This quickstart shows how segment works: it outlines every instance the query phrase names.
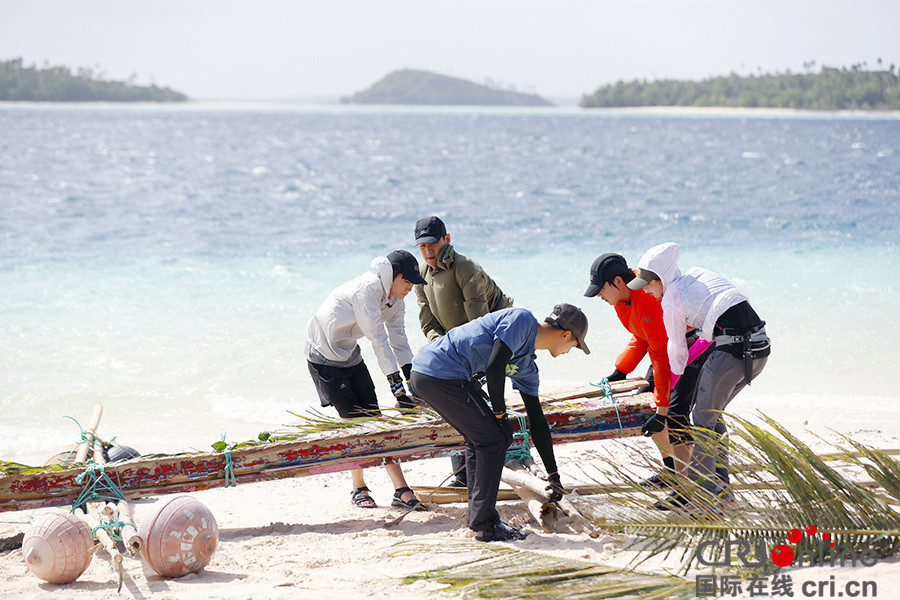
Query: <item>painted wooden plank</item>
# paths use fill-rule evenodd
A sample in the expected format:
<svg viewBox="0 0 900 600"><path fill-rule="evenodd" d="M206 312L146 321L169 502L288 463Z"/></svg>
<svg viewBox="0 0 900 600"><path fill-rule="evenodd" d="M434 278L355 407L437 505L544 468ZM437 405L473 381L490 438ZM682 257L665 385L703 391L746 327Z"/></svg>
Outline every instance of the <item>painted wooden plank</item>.
<svg viewBox="0 0 900 600"><path fill-rule="evenodd" d="M238 484L317 474L383 465L388 458L403 462L446 456L460 452L464 440L453 428L441 421L426 421L382 429L356 428L325 434L315 434L295 440L269 443L232 450L233 470ZM638 435L641 426L651 413L651 394L638 394L619 397L617 406L602 405L592 400L598 388L581 388L541 397L555 444ZM150 458L144 457L106 465L106 472L128 499L172 493L198 491L225 486L226 457L221 451ZM74 480L83 472L83 468L71 468L67 470L0 476L0 512L70 504L76 499L83 486ZM616 382L626 384L612 388L618 393L634 382Z"/></svg>

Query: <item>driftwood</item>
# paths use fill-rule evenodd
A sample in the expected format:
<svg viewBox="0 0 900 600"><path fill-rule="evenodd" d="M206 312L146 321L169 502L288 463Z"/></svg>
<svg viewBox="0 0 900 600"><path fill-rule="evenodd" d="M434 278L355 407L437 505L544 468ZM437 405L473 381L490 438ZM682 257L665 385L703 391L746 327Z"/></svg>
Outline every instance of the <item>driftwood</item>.
<svg viewBox="0 0 900 600"><path fill-rule="evenodd" d="M517 495L524 501L529 512L541 526L544 532L558 532L558 507L550 501L544 488L547 486L547 482L530 475L523 471L504 468L501 479L506 484L511 486Z"/></svg>
<svg viewBox="0 0 900 600"><path fill-rule="evenodd" d="M390 459L401 462L446 456L459 452L464 443L462 436L442 420L429 420L378 429L364 426L340 430L336 433L309 434L290 441L273 442L231 450L234 478L238 484L380 466ZM542 396L542 404L556 444L638 435L645 420L652 414L650 394L622 395L644 384L644 380L628 380L611 384L618 403L615 407L594 401L604 393L599 388L586 387ZM142 457L105 465L105 471L127 499L181 492L191 492L225 486L227 461L223 452L208 452L156 457ZM76 499L82 488L75 480L83 471L83 466L62 470L0 476L0 512L70 504Z"/></svg>
<svg viewBox="0 0 900 600"><path fill-rule="evenodd" d="M95 405L91 421L88 429L85 433L85 438L79 444L76 454L75 463L84 463L89 453L93 448L93 443L95 432L98 427L103 411L103 406L98 401Z"/></svg>
<svg viewBox="0 0 900 600"><path fill-rule="evenodd" d="M117 505L118 519L125 524L121 527L120 534L126 549L132 557L137 556L143 544L143 542L133 521L129 504L125 501L119 501Z"/></svg>
<svg viewBox="0 0 900 600"><path fill-rule="evenodd" d="M118 591L120 592L124 576L123 557L116 547L115 541L111 538L109 534L101 525L102 523L101 518L90 511L85 511L80 508L75 508L73 512L78 517L84 521L92 531L93 536L109 554L111 559L111 567L118 573L119 579Z"/></svg>

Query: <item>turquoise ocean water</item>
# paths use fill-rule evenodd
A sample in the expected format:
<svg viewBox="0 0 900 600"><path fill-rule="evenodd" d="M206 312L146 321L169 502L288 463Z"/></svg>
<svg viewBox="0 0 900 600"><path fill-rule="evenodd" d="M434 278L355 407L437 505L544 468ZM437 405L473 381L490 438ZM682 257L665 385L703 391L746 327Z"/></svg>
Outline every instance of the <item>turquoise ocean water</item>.
<svg viewBox="0 0 900 600"><path fill-rule="evenodd" d="M456 249L478 260L516 302L543 317L560 300L579 304L589 316L591 356L539 357L544 389L584 384L607 374L628 336L604 302L582 297L592 260L602 252L618 251L635 263L644 249L670 239L682 245L682 268L700 264L726 275L748 294L775 342L767 371L739 399L744 408L814 410L820 407L893 406L897 403L896 294L900 285L897 250L900 208L900 119L894 116L627 113L623 111L438 109L260 106L0 105L0 459L39 463L56 448L78 439L78 429L64 414L86 423L97 400L106 406L100 433L145 452L208 448L226 429L231 442L296 421L288 411L302 412L318 404L302 356L306 321L330 289L367 269L372 257L412 245L412 228L417 218L438 213L447 223ZM407 304L407 329L414 349L423 344L412 295ZM391 404L367 343L362 344L385 407Z"/></svg>

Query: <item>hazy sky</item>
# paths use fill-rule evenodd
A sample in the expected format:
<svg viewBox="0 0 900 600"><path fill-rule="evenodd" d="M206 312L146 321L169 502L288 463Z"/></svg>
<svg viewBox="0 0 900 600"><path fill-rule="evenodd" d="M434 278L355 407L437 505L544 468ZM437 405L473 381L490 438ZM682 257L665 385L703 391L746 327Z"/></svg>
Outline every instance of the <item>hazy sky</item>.
<svg viewBox="0 0 900 600"><path fill-rule="evenodd" d="M484 82L486 78L549 97L577 97L606 83L639 78L695 78L739 72L802 70L805 60L832 66L848 66L865 60L873 68L877 57L900 66L900 0L317 0L0 0L0 60L22 57L27 64L102 67L108 78L125 79L135 72L139 83L153 82L185 92L194 99L276 99L348 95L365 88L389 72L401 68L418 68Z"/></svg>

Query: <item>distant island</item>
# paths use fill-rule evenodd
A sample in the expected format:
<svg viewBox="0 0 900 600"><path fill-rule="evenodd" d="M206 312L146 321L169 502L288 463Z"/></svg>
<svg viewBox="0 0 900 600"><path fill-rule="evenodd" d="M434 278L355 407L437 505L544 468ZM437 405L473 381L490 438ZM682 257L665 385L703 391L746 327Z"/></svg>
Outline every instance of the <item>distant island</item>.
<svg viewBox="0 0 900 600"><path fill-rule="evenodd" d="M65 66L48 67L41 69L34 66L24 66L21 57L7 61L0 61L0 101L37 101L70 102L102 101L111 102L182 102L189 99L185 94L154 85L146 86L137 86L130 82L102 80L102 76L87 68L80 68L75 75Z"/></svg>
<svg viewBox="0 0 900 600"><path fill-rule="evenodd" d="M865 62L848 68L822 67L820 72L796 74L790 72L744 76L734 74L706 79L698 82L673 80L620 82L598 88L593 94L583 96L579 106L586 108L662 106L780 108L821 110L900 110L900 71L892 64L888 70L866 70ZM811 70L815 63L803 65Z"/></svg>
<svg viewBox="0 0 900 600"><path fill-rule="evenodd" d="M501 89L497 86L478 84L467 80L419 70L404 69L392 72L365 90L340 99L342 103L359 104L428 105L508 106L553 106L553 104L537 95L518 92L513 90Z"/></svg>

